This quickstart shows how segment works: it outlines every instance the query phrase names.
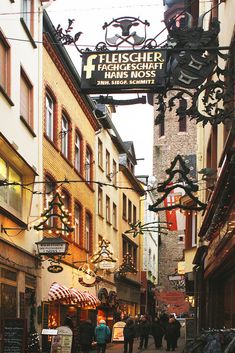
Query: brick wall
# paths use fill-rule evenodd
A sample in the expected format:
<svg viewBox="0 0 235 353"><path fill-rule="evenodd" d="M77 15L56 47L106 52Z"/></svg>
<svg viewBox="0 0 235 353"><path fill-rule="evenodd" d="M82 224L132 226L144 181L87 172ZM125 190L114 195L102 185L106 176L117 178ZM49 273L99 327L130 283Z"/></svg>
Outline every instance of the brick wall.
<svg viewBox="0 0 235 353"><path fill-rule="evenodd" d="M154 135L153 158L153 174L156 178L156 183L162 182L166 180L168 176L165 171L171 164L177 154L184 155L196 154L197 143L196 136L196 125L194 121L187 120L187 127L186 132L179 132L179 124L178 119L175 113L175 108L171 112L167 112L165 119L165 135L159 138L159 125L154 125ZM168 235L161 235L161 244L159 248L159 285L169 289L171 286L167 276L174 273L177 266L178 261L182 261L183 257L184 242L179 242L178 236L184 232L169 231ZM158 213L162 221L166 220L165 210ZM154 115L156 115L156 107L154 107Z"/></svg>

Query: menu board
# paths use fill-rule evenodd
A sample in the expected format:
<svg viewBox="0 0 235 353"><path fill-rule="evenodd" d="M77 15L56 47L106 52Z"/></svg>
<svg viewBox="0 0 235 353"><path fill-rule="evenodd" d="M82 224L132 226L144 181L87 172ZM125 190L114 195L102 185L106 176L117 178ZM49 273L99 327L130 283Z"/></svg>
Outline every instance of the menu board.
<svg viewBox="0 0 235 353"><path fill-rule="evenodd" d="M61 326L57 328L57 335L53 336L52 340L51 349L51 353L71 353L72 345L72 341L73 335L72 331L69 327L65 326Z"/></svg>
<svg viewBox="0 0 235 353"><path fill-rule="evenodd" d="M3 348L2 353L24 353L25 351L26 326L26 320L22 319L18 319L14 318L16 319L5 319L3 322Z"/></svg>
<svg viewBox="0 0 235 353"><path fill-rule="evenodd" d="M121 322L116 322L113 327L112 334L112 342L116 341L119 342L123 342L124 340L124 338L123 331L126 324L125 322L119 321Z"/></svg>

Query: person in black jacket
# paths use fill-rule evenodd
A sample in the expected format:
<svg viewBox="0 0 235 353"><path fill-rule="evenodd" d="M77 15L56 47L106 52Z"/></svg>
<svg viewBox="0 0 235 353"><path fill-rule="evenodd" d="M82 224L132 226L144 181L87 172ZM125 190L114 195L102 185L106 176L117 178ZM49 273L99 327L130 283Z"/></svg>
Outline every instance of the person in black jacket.
<svg viewBox="0 0 235 353"><path fill-rule="evenodd" d="M132 353L133 349L133 345L135 336L135 324L133 319L129 318L128 318L126 322L126 326L125 326L123 331L124 337L124 353ZM128 349L128 345L129 347L129 352Z"/></svg>
<svg viewBox="0 0 235 353"><path fill-rule="evenodd" d="M140 319L139 327L140 343L138 349L142 349L143 347L143 345L146 350L148 346L148 342L150 331L150 325L146 317L145 316Z"/></svg>
<svg viewBox="0 0 235 353"><path fill-rule="evenodd" d="M174 321L173 321L175 325L177 333L176 344L176 349L177 347L177 342L180 336L180 332L181 326L180 322L177 320L175 315L172 316Z"/></svg>
<svg viewBox="0 0 235 353"><path fill-rule="evenodd" d="M154 339L155 343L155 345L156 349L162 347L162 339L164 335L165 330L164 329L162 324L159 318L157 317L156 317L153 322L152 325L152 335Z"/></svg>
<svg viewBox="0 0 235 353"><path fill-rule="evenodd" d="M90 349L91 349L91 345L94 338L94 329L90 320L85 320L87 321L82 322L79 328L79 338L80 348L82 353L89 353Z"/></svg>
<svg viewBox="0 0 235 353"><path fill-rule="evenodd" d="M176 325L175 324L174 318L170 317L169 320L168 324L166 327L165 334L165 338L167 342L167 351L171 351L169 350L175 351L177 339L178 337L178 329Z"/></svg>

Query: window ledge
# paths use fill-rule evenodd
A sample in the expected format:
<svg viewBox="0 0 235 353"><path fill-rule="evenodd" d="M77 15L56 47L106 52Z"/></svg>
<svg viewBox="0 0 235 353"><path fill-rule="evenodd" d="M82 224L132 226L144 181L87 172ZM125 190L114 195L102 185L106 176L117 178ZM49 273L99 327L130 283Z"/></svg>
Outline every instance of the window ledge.
<svg viewBox="0 0 235 353"><path fill-rule="evenodd" d="M75 168L74 167L70 160L61 152L60 153L61 157L68 163L71 168Z"/></svg>
<svg viewBox="0 0 235 353"><path fill-rule="evenodd" d="M113 227L114 231L118 232L118 228L114 226Z"/></svg>
<svg viewBox="0 0 235 353"><path fill-rule="evenodd" d="M188 135L188 132L186 131L180 131L176 134L179 135Z"/></svg>
<svg viewBox="0 0 235 353"><path fill-rule="evenodd" d="M37 47L37 46L32 36L28 27L23 18L20 18L20 21L28 37L30 42L34 49L38 48Z"/></svg>
<svg viewBox="0 0 235 353"><path fill-rule="evenodd" d="M112 225L111 221L107 220L106 219L106 223L110 226L112 226Z"/></svg>
<svg viewBox="0 0 235 353"><path fill-rule="evenodd" d="M98 165L99 169L103 172L104 172L104 168L100 165Z"/></svg>
<svg viewBox="0 0 235 353"><path fill-rule="evenodd" d="M36 134L35 133L31 127L28 123L23 116L20 115L20 119L22 122L26 127L33 137L36 137Z"/></svg>
<svg viewBox="0 0 235 353"><path fill-rule="evenodd" d="M102 214L98 214L99 218L102 218L100 219L104 220L104 216Z"/></svg>
<svg viewBox="0 0 235 353"><path fill-rule="evenodd" d="M14 104L10 98L8 94L2 86L0 84L0 91L4 97L10 105L10 106L14 106Z"/></svg>
<svg viewBox="0 0 235 353"><path fill-rule="evenodd" d="M74 166L74 170L77 175L83 180L84 180L83 175L82 177L82 172L77 170Z"/></svg>
<svg viewBox="0 0 235 353"><path fill-rule="evenodd" d="M88 182L85 182L85 183L89 188L92 192L96 192L95 191L93 187L93 185Z"/></svg>
<svg viewBox="0 0 235 353"><path fill-rule="evenodd" d="M44 133L44 138L55 148L58 153L59 151L59 150L57 146L54 141L51 140L45 132Z"/></svg>

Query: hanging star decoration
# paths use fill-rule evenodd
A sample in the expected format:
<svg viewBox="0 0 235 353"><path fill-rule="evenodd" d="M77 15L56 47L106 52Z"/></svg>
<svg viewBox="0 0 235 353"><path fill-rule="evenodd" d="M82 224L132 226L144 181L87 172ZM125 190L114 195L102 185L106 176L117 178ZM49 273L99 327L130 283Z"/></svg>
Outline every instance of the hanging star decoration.
<svg viewBox="0 0 235 353"><path fill-rule="evenodd" d="M157 187L157 191L160 193L164 193L162 197L158 198L154 204L149 206L149 210L155 212L159 211L177 209L200 211L206 209L206 204L200 201L193 193L198 192L198 186L189 179L187 175L190 173L190 169L186 166L185 162L181 156L177 155L171 163L171 167L165 171L169 175L168 179ZM179 201L174 204L167 204L161 207L161 203L167 198L169 194L174 192L174 190L179 188L183 190L192 201L189 205L184 205L180 203L180 197ZM174 184L173 180L178 173L179 175L178 181ZM177 163L179 163L179 167L175 169Z"/></svg>
<svg viewBox="0 0 235 353"><path fill-rule="evenodd" d="M137 221L139 222L131 224L130 225L131 228L129 230L125 231L125 234L132 234L134 238L138 235L143 235L145 231L146 232L154 232L163 234L167 234L161 231L164 229L168 230L168 227L162 226L161 225L162 223L169 224L169 226L173 223L169 222L165 222L155 221L143 224L142 225L141 221Z"/></svg>
<svg viewBox="0 0 235 353"><path fill-rule="evenodd" d="M102 238L101 242L100 240L99 242L99 246L98 250L90 259L90 261L94 264L98 264L102 262L112 262L114 263L118 261L114 258L113 257L113 252L109 249L110 243L109 241Z"/></svg>
<svg viewBox="0 0 235 353"><path fill-rule="evenodd" d="M42 230L47 231L50 235L54 230L56 234L58 234L62 232L66 235L74 231L74 228L70 226L70 222L69 219L71 215L69 212L69 210L65 209L64 203L63 202L63 198L57 190L56 192L53 196L52 200L49 202L49 206L44 211L41 215L41 221L36 226L35 224L33 228L38 231ZM48 222L51 218L52 222Z"/></svg>
<svg viewBox="0 0 235 353"><path fill-rule="evenodd" d="M127 273L131 273L136 274L137 272L137 271L134 265L131 254L127 253L126 253L123 258L123 261L119 268L117 272L118 274L119 275L126 276Z"/></svg>

